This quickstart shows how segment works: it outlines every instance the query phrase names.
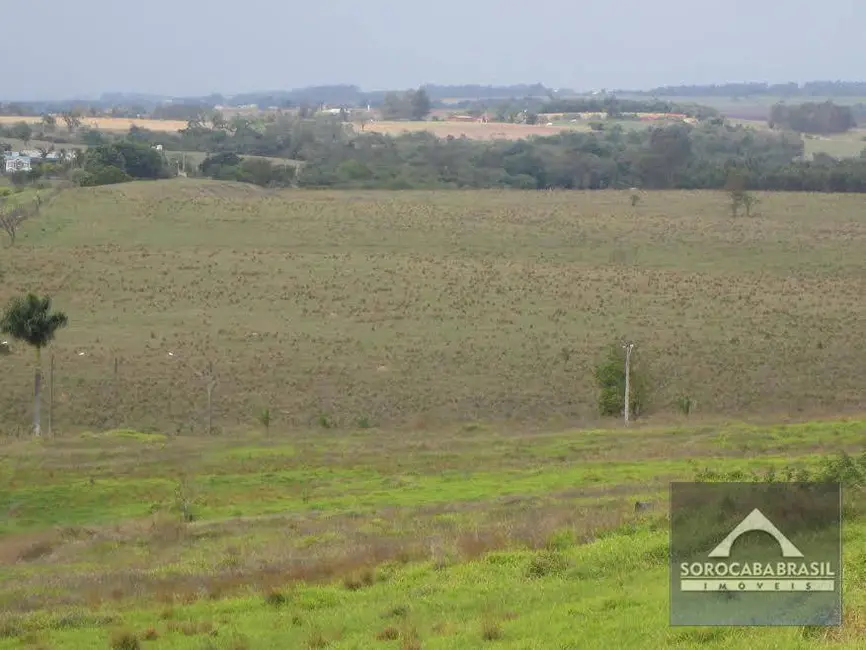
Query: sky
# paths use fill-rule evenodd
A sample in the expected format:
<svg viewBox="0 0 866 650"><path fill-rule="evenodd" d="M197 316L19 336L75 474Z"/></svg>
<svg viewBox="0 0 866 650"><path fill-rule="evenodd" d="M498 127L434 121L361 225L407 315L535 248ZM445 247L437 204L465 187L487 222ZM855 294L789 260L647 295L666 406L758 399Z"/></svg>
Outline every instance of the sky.
<svg viewBox="0 0 866 650"><path fill-rule="evenodd" d="M536 83L579 90L648 88L667 85L762 81L864 80L866 73L862 35L866 29L866 0L729 0L719 3L696 0L591 0L518 0L181 0L0 0L0 63L0 100L40 100L97 96L104 92L136 92L184 96L298 88L311 85L354 84L366 90L411 88L425 83L502 85Z"/></svg>

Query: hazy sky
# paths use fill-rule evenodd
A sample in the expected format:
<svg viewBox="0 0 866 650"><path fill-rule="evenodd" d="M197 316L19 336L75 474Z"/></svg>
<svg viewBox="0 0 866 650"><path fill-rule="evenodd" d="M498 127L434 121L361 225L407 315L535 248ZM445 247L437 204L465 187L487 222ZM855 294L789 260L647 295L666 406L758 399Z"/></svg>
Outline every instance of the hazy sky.
<svg viewBox="0 0 866 650"><path fill-rule="evenodd" d="M460 84L541 83L584 90L600 88L646 88L666 84L752 81L863 80L866 76L863 35L866 30L866 0L726 0L722 3L690 0L549 0L538 2L519 0L144 0L0 0L0 63L0 99L45 99L95 95L113 91L189 95L292 88L333 83L355 83L366 90L415 87L423 83Z"/></svg>

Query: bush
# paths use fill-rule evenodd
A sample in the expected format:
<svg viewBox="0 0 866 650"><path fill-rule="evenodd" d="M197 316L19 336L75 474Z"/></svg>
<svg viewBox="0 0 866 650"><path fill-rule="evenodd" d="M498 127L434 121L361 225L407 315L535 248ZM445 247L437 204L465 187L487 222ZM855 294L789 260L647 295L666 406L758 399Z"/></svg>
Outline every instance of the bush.
<svg viewBox="0 0 866 650"><path fill-rule="evenodd" d="M119 631L112 635L109 645L114 650L138 650L141 648L141 644L136 636L130 632L126 631Z"/></svg>
<svg viewBox="0 0 866 650"><path fill-rule="evenodd" d="M862 452L859 456L851 456L844 450L835 455L822 458L819 466L811 470L805 467L796 467L791 465L781 468L770 468L762 473L754 470L748 473L743 471L719 472L706 467L695 472L694 478L695 482L793 482L838 483L847 488L866 488L866 452Z"/></svg>
<svg viewBox="0 0 866 650"><path fill-rule="evenodd" d="M548 576L556 576L561 575L568 569L569 565L568 558L556 551L543 551L533 556L528 565L526 571L526 576L530 578L540 578Z"/></svg>
<svg viewBox="0 0 866 650"><path fill-rule="evenodd" d="M91 170L88 179L91 185L105 185L121 183L131 181L132 177L120 168L113 166L96 167Z"/></svg>

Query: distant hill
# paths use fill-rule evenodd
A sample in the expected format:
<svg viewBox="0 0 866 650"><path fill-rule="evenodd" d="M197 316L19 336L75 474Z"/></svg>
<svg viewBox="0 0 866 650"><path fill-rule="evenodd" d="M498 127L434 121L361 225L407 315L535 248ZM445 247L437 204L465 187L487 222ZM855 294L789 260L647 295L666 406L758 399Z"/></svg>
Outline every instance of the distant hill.
<svg viewBox="0 0 866 650"><path fill-rule="evenodd" d="M661 86L648 90L619 90L617 94L637 96L678 97L749 97L764 96L800 98L821 97L866 97L866 82L842 81L810 81L801 85L794 82L779 84L772 84L759 82L698 85Z"/></svg>
<svg viewBox="0 0 866 650"><path fill-rule="evenodd" d="M151 112L157 107L169 104L197 105L210 108L217 106L237 107L254 105L260 108L280 107L287 108L304 105L377 106L381 104L389 90L366 91L355 85L321 85L288 90L266 90L233 95L213 94L202 96L177 97L151 94L114 92L104 93L98 98L87 100L72 99L49 101L0 102L0 108L4 114L32 115L46 112L57 113L84 107L105 110L118 107L125 107L128 114ZM539 83L504 86L480 85L445 85L427 84L422 86L435 104L450 100L476 100L532 98L554 98L555 92Z"/></svg>
<svg viewBox="0 0 866 650"><path fill-rule="evenodd" d="M476 84L456 85L422 84L434 107L470 106L480 102L506 102L510 100L545 102L578 97L601 98L615 96L622 98L693 98L716 99L720 102L740 101L744 99L769 98L808 101L814 98L866 98L866 82L842 81L811 81L801 85L796 83L773 84L760 82L696 85L662 86L646 90L619 90L608 92L582 93L562 88L552 89L540 83L497 86ZM64 99L52 101L31 101L3 102L0 97L0 115L33 115L78 110L110 111L116 117L137 117L171 105L197 106L202 108L255 106L261 109L324 105L350 107L381 106L387 93L406 89L365 90L351 83L302 87L289 90L265 90L231 95L216 93L207 95L182 97L141 93L108 92L95 99ZM761 109L761 118L767 112Z"/></svg>

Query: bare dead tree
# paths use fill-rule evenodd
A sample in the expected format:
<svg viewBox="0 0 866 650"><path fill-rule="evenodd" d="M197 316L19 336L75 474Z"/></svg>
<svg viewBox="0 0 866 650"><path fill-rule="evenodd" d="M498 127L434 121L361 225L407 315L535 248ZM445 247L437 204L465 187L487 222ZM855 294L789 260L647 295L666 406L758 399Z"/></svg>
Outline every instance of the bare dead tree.
<svg viewBox="0 0 866 650"><path fill-rule="evenodd" d="M0 225L9 237L9 245L14 247L16 240L17 230L26 218L26 210L21 206L8 207L4 205L0 204Z"/></svg>
<svg viewBox="0 0 866 650"><path fill-rule="evenodd" d="M41 195L37 193L33 201L28 204L20 205L12 205L9 200L0 198L0 227L9 235L10 246L15 246L17 231L23 222L27 219L39 214L43 206L49 202L59 194L64 189L65 185L56 185L47 194L45 198Z"/></svg>

